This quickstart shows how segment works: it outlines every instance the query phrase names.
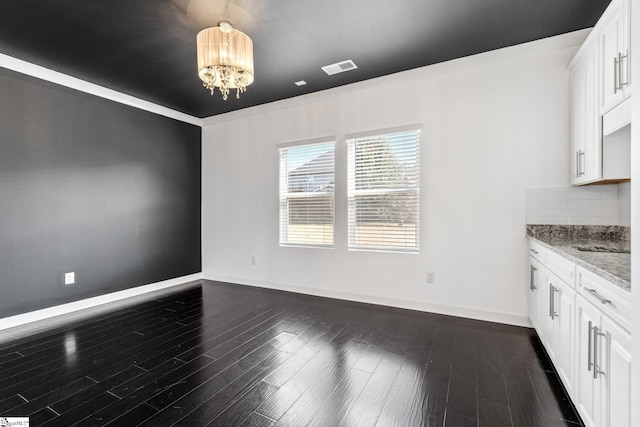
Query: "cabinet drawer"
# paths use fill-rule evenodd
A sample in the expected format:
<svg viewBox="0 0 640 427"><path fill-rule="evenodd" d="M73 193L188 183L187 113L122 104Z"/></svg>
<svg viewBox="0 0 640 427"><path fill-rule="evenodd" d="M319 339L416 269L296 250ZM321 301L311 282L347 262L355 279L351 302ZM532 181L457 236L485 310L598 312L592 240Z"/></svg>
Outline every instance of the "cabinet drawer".
<svg viewBox="0 0 640 427"><path fill-rule="evenodd" d="M547 269L551 271L566 283L575 289L575 274L576 264L561 256L551 251L548 251L547 256L546 265Z"/></svg>
<svg viewBox="0 0 640 427"><path fill-rule="evenodd" d="M529 240L529 252L530 256L534 258L544 264L546 263L546 257L547 251L543 246L536 242L532 240Z"/></svg>
<svg viewBox="0 0 640 427"><path fill-rule="evenodd" d="M578 291L589 301L599 308L602 312L610 317L628 331L630 331L632 310L630 301L631 297L629 293L602 278L581 266L576 266Z"/></svg>

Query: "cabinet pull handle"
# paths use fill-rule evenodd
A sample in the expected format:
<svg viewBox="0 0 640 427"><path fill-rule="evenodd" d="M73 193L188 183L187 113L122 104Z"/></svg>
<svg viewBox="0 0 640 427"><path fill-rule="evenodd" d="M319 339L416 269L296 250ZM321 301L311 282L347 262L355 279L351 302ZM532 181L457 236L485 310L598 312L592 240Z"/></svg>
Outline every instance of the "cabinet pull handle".
<svg viewBox="0 0 640 427"><path fill-rule="evenodd" d="M530 249L531 252L537 255L538 254L540 253L538 251L534 249Z"/></svg>
<svg viewBox="0 0 640 427"><path fill-rule="evenodd" d="M585 158L585 151L581 151L580 154L582 160L580 163L580 171L581 176L584 176L586 167L585 166L586 161Z"/></svg>
<svg viewBox="0 0 640 427"><path fill-rule="evenodd" d="M593 332L593 340L594 344L593 345L594 349L593 362L593 379L597 379L599 373L606 376L604 371L600 370L598 364L598 347L599 337L605 336L605 334L601 333L598 327L594 325Z"/></svg>
<svg viewBox="0 0 640 427"><path fill-rule="evenodd" d="M618 56L614 57L614 94L616 94L619 89L619 61L620 53L618 53Z"/></svg>
<svg viewBox="0 0 640 427"><path fill-rule="evenodd" d="M557 293L561 291L550 283L549 307L549 315L552 319L559 316L555 309L555 293Z"/></svg>
<svg viewBox="0 0 640 427"><path fill-rule="evenodd" d="M610 304L611 302L611 300L602 298L602 297L598 295L595 289L593 289L583 288L591 295L602 304Z"/></svg>
<svg viewBox="0 0 640 427"><path fill-rule="evenodd" d="M598 328L594 326L593 331L593 378L597 380L598 370L597 366L598 360L597 362L598 340Z"/></svg>
<svg viewBox="0 0 640 427"><path fill-rule="evenodd" d="M618 52L618 71L619 75L618 79L619 85L619 90L622 90L624 86L628 86L629 82L628 80L629 74L629 66L628 51L627 49L625 56ZM625 82L622 79L622 61L625 60L627 69Z"/></svg>
<svg viewBox="0 0 640 427"><path fill-rule="evenodd" d="M628 86L630 83L631 71L630 66L631 62L629 56L629 51L627 48L626 52L627 76L625 84Z"/></svg>
<svg viewBox="0 0 640 427"><path fill-rule="evenodd" d="M535 285L535 273L537 270L532 264L531 268L530 283L530 289L531 291L535 291L537 288Z"/></svg>
<svg viewBox="0 0 640 427"><path fill-rule="evenodd" d="M576 177L578 178L584 175L585 174L583 166L584 162L584 160L581 161L581 157L582 159L584 155L585 157L585 152L580 150L579 149L576 153Z"/></svg>
<svg viewBox="0 0 640 427"><path fill-rule="evenodd" d="M591 367L593 366L593 358L591 355L591 351L593 348L593 341L591 333L592 330L593 332L593 324L590 319L589 322L589 343L587 349L587 371L591 371Z"/></svg>

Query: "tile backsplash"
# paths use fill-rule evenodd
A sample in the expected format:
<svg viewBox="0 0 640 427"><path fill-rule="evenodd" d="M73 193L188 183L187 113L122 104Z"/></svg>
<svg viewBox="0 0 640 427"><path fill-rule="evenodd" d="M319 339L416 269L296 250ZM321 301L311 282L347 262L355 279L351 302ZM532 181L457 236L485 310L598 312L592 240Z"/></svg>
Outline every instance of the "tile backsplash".
<svg viewBox="0 0 640 427"><path fill-rule="evenodd" d="M618 211L619 223L618 225L627 227L631 227L631 183L618 184Z"/></svg>
<svg viewBox="0 0 640 427"><path fill-rule="evenodd" d="M611 225L630 226L630 183L622 184L584 186L578 187L536 188L526 189L526 224L592 225Z"/></svg>

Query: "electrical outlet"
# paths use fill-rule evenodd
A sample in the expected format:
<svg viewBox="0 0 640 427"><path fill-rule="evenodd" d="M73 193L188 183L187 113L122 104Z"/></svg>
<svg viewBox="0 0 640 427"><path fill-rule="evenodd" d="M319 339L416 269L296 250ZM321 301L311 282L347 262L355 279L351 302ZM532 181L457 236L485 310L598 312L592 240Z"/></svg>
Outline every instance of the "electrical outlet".
<svg viewBox="0 0 640 427"><path fill-rule="evenodd" d="M67 287L68 286L75 284L75 272L68 272L64 274L64 283Z"/></svg>
<svg viewBox="0 0 640 427"><path fill-rule="evenodd" d="M427 272L427 283L432 284L436 283L435 282L435 273L431 272Z"/></svg>
<svg viewBox="0 0 640 427"><path fill-rule="evenodd" d="M251 265L255 266L256 264L256 256L252 255L251 258Z"/></svg>

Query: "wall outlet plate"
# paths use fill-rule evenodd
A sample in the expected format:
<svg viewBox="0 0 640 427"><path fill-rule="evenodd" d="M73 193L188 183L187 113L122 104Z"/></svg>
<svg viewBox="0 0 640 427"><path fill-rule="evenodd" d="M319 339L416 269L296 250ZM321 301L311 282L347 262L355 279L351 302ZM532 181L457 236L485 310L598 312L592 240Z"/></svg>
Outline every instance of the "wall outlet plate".
<svg viewBox="0 0 640 427"><path fill-rule="evenodd" d="M66 272L64 275L64 284L67 286L76 284L75 283L75 272Z"/></svg>
<svg viewBox="0 0 640 427"><path fill-rule="evenodd" d="M427 283L431 284L435 283L435 273L431 272L427 272Z"/></svg>

